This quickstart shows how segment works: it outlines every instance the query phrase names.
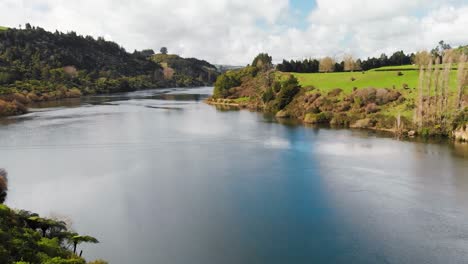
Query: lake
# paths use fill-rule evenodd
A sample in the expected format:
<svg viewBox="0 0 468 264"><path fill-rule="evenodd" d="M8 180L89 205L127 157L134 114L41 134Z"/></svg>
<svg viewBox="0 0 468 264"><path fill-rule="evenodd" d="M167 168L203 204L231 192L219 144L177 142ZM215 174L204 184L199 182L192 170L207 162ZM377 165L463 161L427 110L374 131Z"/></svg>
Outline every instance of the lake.
<svg viewBox="0 0 468 264"><path fill-rule="evenodd" d="M468 263L468 146L464 144L401 141L369 131L304 127L288 122L282 125L266 115L246 111L226 111L204 104L203 100L211 94L212 88L150 90L117 95L89 97L39 105L31 114L0 120L0 165L10 172L10 189L7 204L12 207L30 210L45 216L59 216L73 221L73 228L80 233L96 236L102 243L95 245L79 246L87 260L102 258L113 264L136 263L142 264L225 263Z"/></svg>

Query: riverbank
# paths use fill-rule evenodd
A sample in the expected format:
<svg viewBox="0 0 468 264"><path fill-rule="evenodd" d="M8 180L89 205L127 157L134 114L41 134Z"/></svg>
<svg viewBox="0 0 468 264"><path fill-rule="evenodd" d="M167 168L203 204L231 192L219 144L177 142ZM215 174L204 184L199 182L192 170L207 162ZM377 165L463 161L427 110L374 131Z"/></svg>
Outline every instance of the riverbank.
<svg viewBox="0 0 468 264"><path fill-rule="evenodd" d="M215 85L213 97L206 100L208 104L244 108L273 114L278 118L291 118L299 120L305 124L324 124L333 127L358 128L391 132L398 136L444 137L467 141L468 107L468 96L463 93L463 83L460 89L456 79L457 74L448 67L441 81L425 81L414 72L410 74L398 72L393 68L389 71L380 69L364 72L293 74L280 72L270 68L266 69L252 66L248 66L242 69L228 72L219 77ZM439 87L430 93L430 83L444 82L444 86ZM431 76L432 69L419 75L421 76Z"/></svg>
<svg viewBox="0 0 468 264"><path fill-rule="evenodd" d="M299 118L288 111L280 111L275 114L267 111L256 104L251 104L245 100L239 103L232 99L216 99L211 97L204 101L209 105L218 106L224 106L229 108L248 109L252 111L258 111L273 114L277 120L293 119L304 125L325 125L332 128L343 128L362 129L386 132L394 135L398 137L405 137L412 138L420 136L421 137L442 137L451 138L458 141L464 141L468 142L468 125L462 125L457 127L449 134L442 134L444 133L430 135L417 132L417 128L406 119L400 118L400 125L397 119L393 120L393 117L378 115L372 115L364 118L360 118L351 114L341 113L337 115L332 113L326 113L322 115L318 114L306 114L304 118Z"/></svg>
<svg viewBox="0 0 468 264"><path fill-rule="evenodd" d="M0 117L18 115L24 114L28 112L28 107L30 104L58 100L72 98L78 98L82 96L81 90L75 88L69 89L64 88L56 91L47 93L25 92L17 92L0 96Z"/></svg>

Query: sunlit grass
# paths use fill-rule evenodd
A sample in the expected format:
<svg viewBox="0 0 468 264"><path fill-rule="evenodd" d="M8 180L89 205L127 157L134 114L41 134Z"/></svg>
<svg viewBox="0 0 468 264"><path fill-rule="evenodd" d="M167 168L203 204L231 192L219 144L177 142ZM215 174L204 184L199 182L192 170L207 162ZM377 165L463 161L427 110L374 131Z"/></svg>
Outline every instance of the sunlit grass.
<svg viewBox="0 0 468 264"><path fill-rule="evenodd" d="M400 104L388 105L381 109L381 113L387 115L396 116L399 114L408 118L413 117L413 110L407 108L407 104L414 100L417 94L417 89L419 72L414 65L404 65L402 66L394 66L384 67L363 72L360 71L356 72L319 73L292 73L298 80L301 86L306 88L313 87L315 88L311 93L319 92L326 93L336 88L340 88L344 92L339 96L341 98L352 93L354 88L358 89L371 87L376 88L381 88L396 89L407 99L406 103ZM456 70L451 70L450 77L450 86L451 96L455 95L457 81L456 74ZM402 70L402 75L398 75L398 70ZM287 75L290 73L281 73L281 75ZM407 85L407 89L403 88Z"/></svg>

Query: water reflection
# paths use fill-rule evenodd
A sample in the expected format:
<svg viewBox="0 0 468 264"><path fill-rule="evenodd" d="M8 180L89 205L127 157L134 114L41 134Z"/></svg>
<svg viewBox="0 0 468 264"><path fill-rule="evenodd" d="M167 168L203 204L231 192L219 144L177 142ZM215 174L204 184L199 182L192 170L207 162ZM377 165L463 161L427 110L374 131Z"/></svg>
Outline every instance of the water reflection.
<svg viewBox="0 0 468 264"><path fill-rule="evenodd" d="M46 215L53 213L70 216L77 230L98 237L102 243L85 248L86 258L104 258L113 263L334 263L464 263L468 258L468 180L467 145L398 141L375 132L358 130L339 130L316 127L305 127L292 120L276 120L273 116L245 111L226 111L201 103L212 91L210 87L197 89L169 89L81 98L79 104L39 106L30 114L6 119L0 127L0 158L3 166L9 170L11 187L8 204L14 207L28 209Z"/></svg>

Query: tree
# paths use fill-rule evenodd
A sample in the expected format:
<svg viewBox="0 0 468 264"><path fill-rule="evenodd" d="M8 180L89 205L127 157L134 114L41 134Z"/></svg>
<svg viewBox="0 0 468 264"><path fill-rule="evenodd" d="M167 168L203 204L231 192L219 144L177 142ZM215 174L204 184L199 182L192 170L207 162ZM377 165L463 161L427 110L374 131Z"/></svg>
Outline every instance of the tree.
<svg viewBox="0 0 468 264"><path fill-rule="evenodd" d="M95 244L100 242L95 238L91 236L86 236L88 235L82 236L75 233L71 233L69 239L70 241L73 245L73 251L76 255L76 251L77 245L78 245L82 243L93 243Z"/></svg>
<svg viewBox="0 0 468 264"><path fill-rule="evenodd" d="M429 61L432 60L432 56L429 52L425 51L420 51L415 54L413 63L420 67L425 67L427 64L428 66Z"/></svg>
<svg viewBox="0 0 468 264"><path fill-rule="evenodd" d="M334 71L335 63L334 59L333 59L330 57L325 57L320 60L319 71L322 72L332 72Z"/></svg>
<svg viewBox="0 0 468 264"><path fill-rule="evenodd" d="M445 55L445 51L451 49L451 45L450 45L442 40L441 40L436 47L431 50L431 54L436 57L436 56L441 58Z"/></svg>
<svg viewBox="0 0 468 264"><path fill-rule="evenodd" d="M259 53L254 59L252 63L252 66L256 67L261 70L268 70L272 68L272 57L270 56L266 53Z"/></svg>
<svg viewBox="0 0 468 264"><path fill-rule="evenodd" d="M284 109L293 99L300 90L300 86L298 81L296 77L295 77L291 74L287 79L282 81L281 86L281 88L276 97L274 110L278 111Z"/></svg>
<svg viewBox="0 0 468 264"><path fill-rule="evenodd" d="M8 181L7 174L6 170L2 169L0 169L0 204L3 204L6 199L8 188Z"/></svg>
<svg viewBox="0 0 468 264"><path fill-rule="evenodd" d="M352 55L348 55L350 54L346 55L345 55L343 59L344 65L344 71L352 71L357 70L357 64L355 60L353 59Z"/></svg>
<svg viewBox="0 0 468 264"><path fill-rule="evenodd" d="M27 224L33 229L40 229L42 232L42 236L46 238L47 231L54 229L55 233L59 233L62 231L67 229L66 227L66 223L62 221L58 221L50 219L42 218L36 215L34 216L30 216L30 217L26 219Z"/></svg>
<svg viewBox="0 0 468 264"><path fill-rule="evenodd" d="M164 55L168 54L168 50L167 47L162 47L160 50L161 54L165 54Z"/></svg>
<svg viewBox="0 0 468 264"><path fill-rule="evenodd" d="M456 108L459 110L463 109L462 108L462 100L464 93L465 86L467 86L468 85L467 81L468 77L468 72L465 68L467 60L467 55L463 54L460 57L458 65L457 82L457 94L458 92L457 99Z"/></svg>

